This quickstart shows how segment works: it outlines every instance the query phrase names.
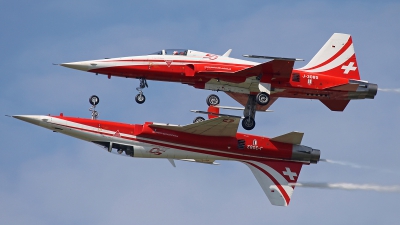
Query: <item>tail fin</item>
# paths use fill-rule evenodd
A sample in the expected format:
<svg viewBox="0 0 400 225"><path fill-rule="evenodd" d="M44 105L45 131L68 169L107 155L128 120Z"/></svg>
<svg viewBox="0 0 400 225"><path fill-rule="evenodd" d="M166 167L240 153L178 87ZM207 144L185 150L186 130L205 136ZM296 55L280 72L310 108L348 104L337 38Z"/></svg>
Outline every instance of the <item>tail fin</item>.
<svg viewBox="0 0 400 225"><path fill-rule="evenodd" d="M264 161L241 161L245 164L250 168L260 185L270 201L272 205L283 206L289 205L290 200L294 190L294 186L290 185L290 183L296 183L302 167L302 163L295 162L273 161L266 160Z"/></svg>
<svg viewBox="0 0 400 225"><path fill-rule="evenodd" d="M307 65L299 69L306 72L321 73L328 75L352 79L360 80L360 77L353 44L352 37L348 34L334 33L331 37Z"/></svg>

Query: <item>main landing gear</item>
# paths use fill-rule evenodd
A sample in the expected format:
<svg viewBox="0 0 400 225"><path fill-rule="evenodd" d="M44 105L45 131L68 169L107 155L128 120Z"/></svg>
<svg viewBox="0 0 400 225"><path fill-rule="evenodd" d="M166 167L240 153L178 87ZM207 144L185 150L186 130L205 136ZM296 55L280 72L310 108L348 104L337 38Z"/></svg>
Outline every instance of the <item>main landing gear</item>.
<svg viewBox="0 0 400 225"><path fill-rule="evenodd" d="M209 106L213 105L212 106L218 105L220 104L220 100L218 96L214 94L212 94L208 96L206 100L207 105Z"/></svg>
<svg viewBox="0 0 400 225"><path fill-rule="evenodd" d="M261 92L256 95L250 95L249 94L247 103L245 106L243 113L244 118L242 121L242 127L246 130L252 130L255 126L256 125L255 121L255 117L257 104L263 106L267 105L270 101L270 95L265 92ZM206 100L208 106L212 105L215 106L220 104L220 100L218 96L214 94L209 95ZM193 122L200 122L197 117Z"/></svg>
<svg viewBox="0 0 400 225"><path fill-rule="evenodd" d="M249 97L247 103L243 112L244 117L245 117L242 121L242 127L246 130L251 130L255 127L256 123L255 124L256 105L256 100L258 96L253 95L249 95Z"/></svg>
<svg viewBox="0 0 400 225"><path fill-rule="evenodd" d="M270 100L270 95L267 93L265 92L261 92L256 95L256 100L257 104L261 105L263 106L268 104Z"/></svg>
<svg viewBox="0 0 400 225"><path fill-rule="evenodd" d="M139 94L136 95L135 100L138 104L143 104L145 101L145 97L142 90L143 89L147 87L148 87L148 86L147 82L145 78L138 78L140 82L139 88L138 86L136 89L138 92L139 90Z"/></svg>

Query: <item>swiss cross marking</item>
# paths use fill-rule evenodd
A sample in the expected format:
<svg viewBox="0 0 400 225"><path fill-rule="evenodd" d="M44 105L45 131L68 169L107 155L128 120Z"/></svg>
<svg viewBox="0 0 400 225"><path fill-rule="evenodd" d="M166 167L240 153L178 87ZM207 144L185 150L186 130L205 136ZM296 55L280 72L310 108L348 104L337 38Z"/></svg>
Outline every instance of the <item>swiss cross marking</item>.
<svg viewBox="0 0 400 225"><path fill-rule="evenodd" d="M294 177L298 176L297 175L297 173L291 171L289 167L286 167L286 171L283 171L283 173L284 175L289 177L291 179L289 180L294 180Z"/></svg>
<svg viewBox="0 0 400 225"><path fill-rule="evenodd" d="M354 62L350 62L349 65L346 66L344 65L340 68L344 70L344 74L348 74L348 73L351 71L349 70L354 71L358 68L352 65L354 65Z"/></svg>

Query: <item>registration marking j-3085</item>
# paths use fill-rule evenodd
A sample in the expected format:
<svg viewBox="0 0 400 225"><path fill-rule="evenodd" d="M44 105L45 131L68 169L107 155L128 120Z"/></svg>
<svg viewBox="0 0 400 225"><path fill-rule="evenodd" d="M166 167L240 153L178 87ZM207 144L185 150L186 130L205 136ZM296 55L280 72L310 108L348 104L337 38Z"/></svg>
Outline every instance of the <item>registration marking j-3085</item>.
<svg viewBox="0 0 400 225"><path fill-rule="evenodd" d="M303 78L312 79L318 79L318 75L309 75L305 74L304 73Z"/></svg>

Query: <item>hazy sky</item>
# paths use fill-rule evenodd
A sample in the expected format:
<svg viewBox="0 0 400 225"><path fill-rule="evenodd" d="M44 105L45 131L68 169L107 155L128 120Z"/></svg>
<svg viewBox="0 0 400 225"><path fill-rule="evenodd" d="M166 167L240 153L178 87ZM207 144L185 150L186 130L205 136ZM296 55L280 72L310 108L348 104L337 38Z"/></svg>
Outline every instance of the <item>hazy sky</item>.
<svg viewBox="0 0 400 225"><path fill-rule="evenodd" d="M189 124L196 115L188 111L192 109L206 110L205 99L211 92L176 83L149 82L149 89L145 89L146 103L138 106L134 99L139 80L101 76L51 65L57 63L146 54L166 48L184 48L220 54L232 47L231 57L241 58L242 54L253 54L303 58L306 62L296 62L295 67L304 66L335 31L352 35L362 80L378 84L380 88L400 88L398 67L400 56L400 3L396 1L277 1L269 4L264 1L163 1L22 1L0 1L0 68L0 111L3 115L28 114L60 114L83 117L90 117L88 97L96 93L100 98L99 110L101 119L132 123L149 121L180 124ZM0 224L265 224L399 224L400 194L375 192L296 188L289 207L272 206L249 169L241 163L221 161L220 167L179 161L174 169L167 160L153 159L135 159L113 155L94 145L4 116L0 120L1 149L0 158ZM299 182L343 182L359 184L400 185L400 127L399 93L379 92L374 100L352 101L343 113L331 112L320 101L280 99L271 107L273 113L257 113L257 127L249 133L272 137L295 130L306 132L302 144L321 150L323 158L354 163L368 167L357 168L325 163L303 167ZM223 93L219 93L223 105L240 106Z"/></svg>

